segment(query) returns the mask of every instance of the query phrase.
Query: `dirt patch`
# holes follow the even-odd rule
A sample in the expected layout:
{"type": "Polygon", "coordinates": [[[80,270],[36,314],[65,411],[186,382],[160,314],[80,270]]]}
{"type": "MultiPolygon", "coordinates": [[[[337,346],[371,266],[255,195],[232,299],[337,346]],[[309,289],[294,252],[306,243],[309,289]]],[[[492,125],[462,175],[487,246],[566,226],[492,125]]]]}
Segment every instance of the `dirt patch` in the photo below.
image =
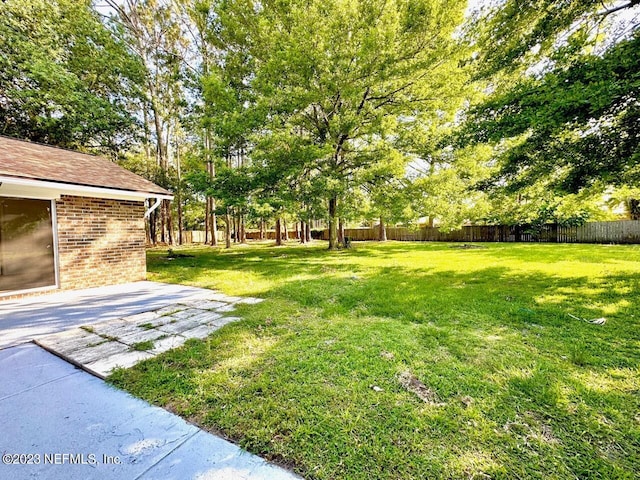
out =
{"type": "Polygon", "coordinates": [[[427,386],[408,370],[399,374],[399,382],[405,389],[419,397],[421,400],[430,405],[439,406],[445,405],[440,399],[437,392],[427,386]]]}
{"type": "Polygon", "coordinates": [[[488,247],[486,247],[481,245],[464,244],[460,245],[454,245],[449,248],[456,249],[484,249],[488,247]]]}

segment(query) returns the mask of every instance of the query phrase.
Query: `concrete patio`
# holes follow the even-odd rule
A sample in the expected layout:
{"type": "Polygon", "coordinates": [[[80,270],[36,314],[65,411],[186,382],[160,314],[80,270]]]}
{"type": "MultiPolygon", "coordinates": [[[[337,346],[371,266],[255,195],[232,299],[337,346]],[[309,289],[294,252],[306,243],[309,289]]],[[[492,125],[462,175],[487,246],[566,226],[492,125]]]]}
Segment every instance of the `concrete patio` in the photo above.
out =
{"type": "Polygon", "coordinates": [[[180,345],[190,338],[203,338],[230,322],[239,319],[230,315],[238,303],[257,303],[261,299],[231,297],[206,289],[146,282],[138,282],[117,286],[59,293],[24,300],[0,302],[0,432],[0,450],[4,456],[0,468],[0,478],[22,479],[33,478],[58,479],[121,479],[230,480],[295,480],[301,477],[244,451],[234,444],[206,432],[161,408],[155,407],[107,384],[76,366],[103,377],[116,366],[126,367],[180,345]],[[51,354],[29,340],[34,340],[55,352],[57,356],[51,354]]]}
{"type": "Polygon", "coordinates": [[[0,451],[4,455],[0,467],[0,478],[16,480],[39,478],[54,480],[120,479],[199,480],[293,480],[300,478],[290,472],[273,465],[227,441],[203,431],[163,409],[151,405],[109,385],[89,374],[84,372],[33,344],[25,344],[0,351],[0,451]]]}
{"type": "Polygon", "coordinates": [[[110,286],[54,293],[24,299],[0,301],[0,349],[9,346],[30,341],[40,336],[57,332],[84,325],[155,310],[186,300],[200,299],[212,294],[211,290],[193,287],[145,281],[110,286]]]}
{"type": "Polygon", "coordinates": [[[115,368],[128,368],[141,361],[182,345],[189,339],[203,339],[224,325],[240,319],[229,315],[238,303],[258,304],[262,299],[247,297],[233,297],[215,292],[206,292],[161,308],[136,314],[90,324],[35,339],[35,343],[75,365],[103,379],[115,368]]]}

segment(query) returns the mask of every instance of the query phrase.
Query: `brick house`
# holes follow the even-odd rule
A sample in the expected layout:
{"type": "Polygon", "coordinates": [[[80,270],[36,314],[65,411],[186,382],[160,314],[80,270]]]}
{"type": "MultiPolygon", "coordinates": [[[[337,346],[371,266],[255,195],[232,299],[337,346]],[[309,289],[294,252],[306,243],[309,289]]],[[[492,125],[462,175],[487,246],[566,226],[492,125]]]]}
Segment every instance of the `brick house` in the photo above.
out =
{"type": "Polygon", "coordinates": [[[59,289],[66,290],[143,280],[146,276],[144,218],[164,199],[172,199],[170,192],[108,160],[99,157],[12,139],[0,136],[0,300],[30,294],[59,289]],[[152,208],[147,209],[144,201],[148,199],[156,199],[149,202],[152,208]]]}

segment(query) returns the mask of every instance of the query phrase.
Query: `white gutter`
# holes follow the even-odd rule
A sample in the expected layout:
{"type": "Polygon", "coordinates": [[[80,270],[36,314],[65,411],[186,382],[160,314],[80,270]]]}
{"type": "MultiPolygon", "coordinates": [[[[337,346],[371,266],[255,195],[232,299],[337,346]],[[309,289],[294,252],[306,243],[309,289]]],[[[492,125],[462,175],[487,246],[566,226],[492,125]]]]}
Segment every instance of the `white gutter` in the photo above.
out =
{"type": "MultiPolygon", "coordinates": [[[[5,176],[0,175],[0,195],[28,198],[34,198],[57,199],[63,194],[111,199],[140,201],[149,198],[157,198],[156,203],[164,199],[173,200],[173,195],[115,189],[108,188],[62,183],[5,176]]],[[[155,204],[152,209],[158,208],[155,204]]]]}

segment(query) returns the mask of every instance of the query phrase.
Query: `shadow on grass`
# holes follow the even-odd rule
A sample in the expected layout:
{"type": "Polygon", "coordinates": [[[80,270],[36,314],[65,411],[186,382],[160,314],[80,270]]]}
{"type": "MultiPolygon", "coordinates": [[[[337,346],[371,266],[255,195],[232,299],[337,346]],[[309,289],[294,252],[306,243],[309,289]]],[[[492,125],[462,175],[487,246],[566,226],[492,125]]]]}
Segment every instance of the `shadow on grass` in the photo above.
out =
{"type": "MultiPolygon", "coordinates": [[[[335,254],[317,248],[253,249],[225,252],[196,250],[196,259],[161,260],[162,252],[151,253],[150,270],[170,276],[177,272],[188,281],[198,282],[206,271],[214,277],[230,270],[272,281],[262,304],[242,307],[244,321],[227,326],[204,342],[195,342],[112,377],[116,383],[149,400],[169,408],[203,426],[224,433],[252,451],[294,467],[307,478],[471,478],[485,475],[498,478],[632,478],[640,463],[638,434],[640,342],[637,312],[640,272],[617,272],[596,276],[524,270],[503,255],[511,250],[478,250],[450,257],[463,265],[447,269],[434,257],[433,266],[398,260],[422,252],[439,256],[451,251],[446,244],[414,247],[396,244],[382,247],[367,247],[335,254]],[[438,402],[427,404],[403,388],[398,375],[409,370],[437,395],[438,402]],[[607,324],[599,326],[571,318],[568,313],[581,318],[608,317],[607,324]],[[480,255],[492,259],[465,271],[464,262],[480,255]]],[[[577,255],[589,255],[588,247],[577,255]]]]}

